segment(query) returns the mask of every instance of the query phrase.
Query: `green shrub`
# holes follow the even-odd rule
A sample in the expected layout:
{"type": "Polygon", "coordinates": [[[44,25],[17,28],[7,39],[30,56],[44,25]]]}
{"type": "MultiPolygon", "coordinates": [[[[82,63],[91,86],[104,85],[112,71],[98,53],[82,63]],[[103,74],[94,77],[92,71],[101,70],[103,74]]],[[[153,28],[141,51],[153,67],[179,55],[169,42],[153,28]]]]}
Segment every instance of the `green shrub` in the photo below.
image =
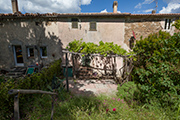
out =
{"type": "Polygon", "coordinates": [[[117,96],[122,99],[132,100],[133,99],[133,95],[134,93],[137,89],[136,85],[133,81],[129,81],[129,82],[123,84],[122,86],[118,85],[117,91],[118,89],[117,96]]]}
{"type": "Polygon", "coordinates": [[[159,33],[149,35],[148,37],[137,42],[137,43],[134,49],[133,49],[136,55],[135,58],[136,61],[134,62],[135,68],[133,72],[133,79],[137,85],[140,92],[142,96],[141,99],[142,102],[149,102],[153,98],[157,98],[161,106],[171,106],[174,108],[178,108],[180,97],[180,33],[176,33],[172,36],[170,36],[170,34],[165,32],[159,31],[159,33]]]}
{"type": "MultiPolygon", "coordinates": [[[[56,60],[58,61],[54,61],[47,69],[43,69],[40,73],[37,73],[33,74],[29,77],[14,79],[1,80],[4,81],[0,83],[0,107],[0,117],[2,120],[4,119],[8,119],[12,118],[13,114],[13,109],[14,103],[13,105],[14,97],[13,95],[9,95],[8,92],[11,89],[28,89],[43,90],[47,90],[47,86],[50,85],[51,87],[53,76],[55,75],[58,77],[62,76],[61,64],[61,60],[56,60]]],[[[20,98],[20,113],[24,113],[24,109],[25,111],[27,109],[27,105],[28,103],[28,107],[32,101],[33,103],[34,98],[36,95],[22,95],[21,93],[20,98]],[[33,97],[31,96],[35,96],[33,97]]],[[[2,78],[1,76],[1,79],[5,79],[7,78],[2,78]]]]}

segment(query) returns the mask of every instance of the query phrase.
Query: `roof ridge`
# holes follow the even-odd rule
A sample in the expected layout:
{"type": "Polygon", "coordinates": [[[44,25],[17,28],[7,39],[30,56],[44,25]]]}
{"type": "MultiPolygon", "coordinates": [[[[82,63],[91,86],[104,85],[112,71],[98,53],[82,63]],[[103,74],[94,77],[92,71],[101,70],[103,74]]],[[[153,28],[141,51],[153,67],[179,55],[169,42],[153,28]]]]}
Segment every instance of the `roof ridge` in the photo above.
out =
{"type": "Polygon", "coordinates": [[[128,16],[150,16],[148,15],[155,16],[160,16],[169,15],[167,16],[178,15],[179,17],[180,13],[164,13],[148,14],[139,14],[123,13],[115,13],[111,12],[105,13],[27,13],[23,14],[19,12],[20,13],[0,13],[0,17],[5,16],[13,16],[11,17],[16,16],[23,17],[34,16],[32,17],[38,16],[47,17],[45,16],[50,17],[50,16],[54,17],[67,16],[92,16],[90,15],[95,16],[123,16],[121,15],[125,16],[127,15],[128,16]]]}

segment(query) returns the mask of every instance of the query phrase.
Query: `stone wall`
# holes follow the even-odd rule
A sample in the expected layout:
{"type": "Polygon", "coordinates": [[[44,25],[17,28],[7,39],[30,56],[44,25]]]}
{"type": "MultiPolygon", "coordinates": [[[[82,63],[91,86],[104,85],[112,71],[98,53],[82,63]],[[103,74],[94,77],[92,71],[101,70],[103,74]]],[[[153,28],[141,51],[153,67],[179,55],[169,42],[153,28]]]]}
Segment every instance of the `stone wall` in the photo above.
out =
{"type": "Polygon", "coordinates": [[[150,21],[136,22],[130,21],[132,22],[126,22],[125,25],[125,35],[124,33],[125,43],[128,47],[129,45],[129,40],[133,35],[133,31],[134,31],[136,38],[136,40],[140,40],[141,35],[143,38],[148,37],[148,35],[153,33],[157,33],[158,31],[163,29],[161,25],[160,21],[150,21]]]}
{"type": "Polygon", "coordinates": [[[155,18],[147,19],[143,20],[143,18],[137,18],[139,19],[134,19],[126,20],[125,24],[125,28],[123,29],[125,29],[124,40],[125,38],[124,43],[128,46],[130,46],[129,43],[130,38],[133,37],[133,31],[134,31],[136,38],[136,40],[140,40],[140,37],[145,38],[149,36],[147,35],[151,35],[150,34],[159,32],[160,30],[168,32],[172,35],[176,32],[177,32],[177,31],[173,25],[172,27],[172,25],[176,19],[179,19],[177,18],[170,18],[172,21],[170,29],[166,29],[164,28],[165,26],[165,19],[167,18],[158,18],[160,19],[155,18]]]}
{"type": "MultiPolygon", "coordinates": [[[[114,44],[120,45],[129,52],[129,40],[133,35],[133,30],[138,41],[142,35],[145,39],[149,34],[159,32],[157,31],[161,30],[169,32],[173,34],[175,30],[173,26],[171,29],[167,30],[164,29],[164,23],[165,25],[164,17],[159,18],[158,16],[155,18],[152,17],[150,18],[132,17],[127,18],[123,16],[120,17],[78,17],[78,28],[76,29],[72,28],[72,22],[70,17],[58,18],[51,19],[49,18],[44,19],[38,18],[26,19],[28,18],[20,19],[16,19],[2,21],[3,25],[0,25],[0,37],[1,35],[0,42],[1,40],[0,47],[0,68],[11,68],[15,66],[15,63],[13,51],[13,45],[21,45],[23,53],[24,65],[27,66],[36,63],[39,59],[39,55],[38,49],[35,49],[35,58],[27,58],[27,51],[26,47],[29,46],[38,47],[43,46],[47,46],[47,58],[40,58],[40,63],[47,64],[54,60],[62,57],[62,48],[66,48],[69,42],[73,41],[75,39],[82,39],[86,42],[92,42],[98,44],[101,40],[104,42],[114,42],[114,44]],[[96,22],[97,29],[94,31],[90,30],[90,21],[96,22]]],[[[118,68],[122,67],[123,63],[122,59],[117,59],[117,64],[118,68]]],[[[147,15],[143,17],[148,17],[147,15]]]]}

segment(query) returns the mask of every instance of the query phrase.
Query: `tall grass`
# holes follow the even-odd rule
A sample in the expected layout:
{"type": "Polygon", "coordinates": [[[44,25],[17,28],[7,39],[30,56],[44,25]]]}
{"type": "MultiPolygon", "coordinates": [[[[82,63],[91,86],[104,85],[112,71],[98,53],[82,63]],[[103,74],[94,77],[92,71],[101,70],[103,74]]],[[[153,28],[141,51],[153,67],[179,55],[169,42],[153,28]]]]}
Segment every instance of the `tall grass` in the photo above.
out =
{"type": "MultiPolygon", "coordinates": [[[[129,85],[125,85],[121,88],[123,89],[118,89],[119,91],[116,96],[102,96],[94,97],[96,96],[86,97],[80,97],[74,96],[64,91],[55,100],[54,116],[54,120],[100,120],[98,119],[105,120],[122,120],[126,119],[135,120],[166,120],[179,119],[180,117],[179,110],[176,112],[172,112],[168,107],[163,109],[156,106],[154,101],[154,106],[144,105],[139,104],[136,100],[132,99],[130,99],[129,94],[132,94],[133,89],[137,89],[131,87],[131,92],[121,92],[126,89],[125,88],[129,89],[129,85]]],[[[50,119],[51,111],[51,96],[45,95],[39,95],[36,99],[34,103],[31,103],[34,107],[30,110],[26,112],[26,115],[22,118],[23,120],[27,119],[34,120],[45,120],[50,119]]],[[[132,85],[134,83],[127,83],[132,85]]]]}

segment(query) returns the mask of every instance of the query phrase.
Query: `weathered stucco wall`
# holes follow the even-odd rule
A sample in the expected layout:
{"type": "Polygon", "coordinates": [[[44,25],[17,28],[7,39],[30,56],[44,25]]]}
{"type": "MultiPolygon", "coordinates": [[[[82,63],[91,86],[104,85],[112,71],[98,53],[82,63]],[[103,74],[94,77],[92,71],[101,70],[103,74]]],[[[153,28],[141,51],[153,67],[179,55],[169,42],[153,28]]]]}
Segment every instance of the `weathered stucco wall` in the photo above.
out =
{"type": "Polygon", "coordinates": [[[128,50],[129,48],[125,45],[124,44],[124,19],[82,19],[81,22],[78,22],[78,29],[76,29],[72,28],[72,23],[69,19],[69,22],[59,22],[59,35],[62,41],[64,49],[68,44],[68,43],[74,40],[74,39],[78,40],[83,39],[83,41],[88,42],[92,42],[98,44],[101,40],[104,42],[114,42],[114,43],[122,46],[123,48],[128,50]],[[90,26],[90,21],[96,21],[97,30],[95,31],[91,31],[89,30],[90,26]]]}
{"type": "MultiPolygon", "coordinates": [[[[75,39],[79,40],[82,39],[86,42],[92,42],[98,44],[101,40],[104,42],[114,42],[114,44],[120,45],[129,52],[129,40],[133,35],[133,30],[138,41],[142,35],[145,39],[149,34],[159,32],[157,31],[161,30],[169,32],[172,34],[176,31],[173,26],[168,30],[164,29],[165,22],[165,18],[161,17],[162,18],[145,18],[146,16],[143,18],[138,17],[134,17],[130,18],[121,16],[122,17],[78,17],[78,28],[76,29],[72,28],[72,20],[71,22],[72,17],[56,18],[51,19],[45,18],[43,20],[39,18],[33,19],[17,19],[2,21],[3,25],[0,25],[0,37],[1,35],[0,42],[0,68],[11,68],[15,66],[14,56],[13,51],[13,45],[21,45],[23,53],[24,65],[26,66],[34,64],[38,61],[39,55],[38,49],[34,49],[35,54],[34,58],[27,58],[27,51],[26,47],[31,46],[39,48],[41,46],[47,46],[47,58],[41,58],[40,62],[44,64],[44,65],[61,57],[62,57],[62,48],[66,48],[69,42],[73,41],[75,39]],[[96,21],[96,31],[90,31],[90,22],[96,21]]],[[[123,63],[122,59],[117,58],[117,64],[118,68],[122,67],[123,63]]],[[[174,21],[176,18],[170,18],[174,21]]]]}
{"type": "Polygon", "coordinates": [[[62,52],[61,49],[61,41],[58,36],[58,27],[56,22],[53,22],[48,24],[45,22],[40,23],[36,26],[35,21],[27,20],[29,21],[20,22],[22,21],[3,22],[3,26],[0,26],[0,37],[1,35],[0,42],[1,40],[0,47],[0,68],[7,68],[7,69],[15,67],[15,63],[13,51],[13,46],[17,45],[21,45],[23,58],[24,62],[24,66],[26,66],[34,64],[38,62],[38,58],[39,54],[37,49],[35,49],[36,45],[38,49],[40,47],[38,46],[46,46],[47,48],[47,58],[41,58],[40,60],[41,64],[45,65],[50,62],[56,59],[60,58],[62,52]],[[27,51],[26,47],[28,46],[32,46],[34,47],[34,54],[35,54],[34,58],[28,58],[27,55],[27,51]],[[53,58],[52,54],[56,55],[53,58]]]}

